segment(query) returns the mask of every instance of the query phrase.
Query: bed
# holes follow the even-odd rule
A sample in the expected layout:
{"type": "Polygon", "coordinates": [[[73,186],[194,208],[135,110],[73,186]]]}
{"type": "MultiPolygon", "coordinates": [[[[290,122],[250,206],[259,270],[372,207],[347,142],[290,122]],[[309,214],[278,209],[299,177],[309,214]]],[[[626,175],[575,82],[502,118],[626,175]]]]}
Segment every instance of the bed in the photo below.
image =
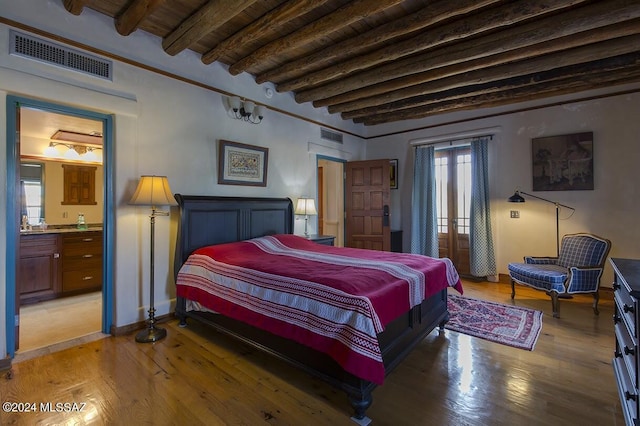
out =
{"type": "MultiPolygon", "coordinates": [[[[271,354],[329,383],[346,393],[354,410],[353,420],[367,424],[366,410],[372,403],[372,391],[407,355],[416,344],[437,327],[443,328],[448,319],[447,302],[447,288],[453,286],[462,291],[459,279],[452,265],[441,267],[442,260],[426,258],[434,262],[433,272],[419,273],[423,281],[429,281],[427,274],[434,274],[427,297],[418,299],[404,308],[388,303],[394,308],[375,314],[382,302],[392,296],[384,295],[379,298],[353,297],[358,304],[357,313],[348,317],[356,319],[346,328],[348,332],[336,331],[342,337],[339,356],[333,349],[325,350],[322,342],[307,343],[301,335],[311,333],[299,327],[289,332],[283,329],[282,324],[296,321],[280,318],[276,327],[272,318],[261,317],[254,305],[207,305],[225,297],[228,289],[237,287],[236,281],[228,285],[228,278],[210,278],[221,276],[215,265],[225,270],[232,269],[234,280],[237,274],[254,287],[254,277],[273,276],[273,271],[251,272],[250,278],[246,278],[244,266],[231,265],[235,258],[256,259],[260,256],[276,256],[285,262],[265,258],[264,265],[286,271],[297,270],[304,276],[288,278],[277,275],[276,281],[286,281],[286,285],[294,285],[296,290],[309,288],[311,303],[316,304],[316,276],[331,276],[328,258],[333,262],[343,262],[341,272],[356,268],[342,254],[365,256],[356,261],[358,268],[370,266],[366,273],[357,272],[373,282],[382,264],[375,256],[396,256],[408,258],[414,255],[388,253],[324,246],[293,235],[293,205],[289,198],[248,198],[187,195],[177,194],[180,216],[176,242],[175,267],[177,294],[176,314],[183,327],[189,318],[205,323],[224,333],[271,354]],[[222,293],[204,288],[205,278],[198,276],[195,270],[203,270],[209,274],[206,281],[219,286],[222,293]],[[353,350],[343,350],[347,342],[366,342],[353,350]],[[321,268],[312,273],[306,263],[323,262],[321,268]],[[363,300],[374,306],[371,314],[363,300]],[[372,331],[374,340],[367,340],[372,331]]],[[[403,264],[397,274],[415,274],[403,264]]],[[[264,283],[268,291],[259,295],[274,294],[269,283],[264,283]]],[[[271,304],[270,296],[265,296],[265,305],[271,304]]],[[[299,309],[299,301],[297,297],[295,304],[299,309]]],[[[345,298],[337,297],[342,303],[345,298]]],[[[328,292],[342,292],[332,289],[328,292]]],[[[280,293],[275,293],[280,301],[280,293]]]]}

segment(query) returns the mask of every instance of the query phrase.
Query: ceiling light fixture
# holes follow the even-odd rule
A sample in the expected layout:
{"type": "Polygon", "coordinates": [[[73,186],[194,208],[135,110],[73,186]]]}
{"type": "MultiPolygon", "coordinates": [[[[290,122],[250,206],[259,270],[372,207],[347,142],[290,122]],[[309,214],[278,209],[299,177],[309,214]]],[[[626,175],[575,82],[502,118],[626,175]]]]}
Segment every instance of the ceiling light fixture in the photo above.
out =
{"type": "Polygon", "coordinates": [[[261,122],[265,115],[266,107],[262,105],[257,105],[253,102],[244,100],[236,96],[228,98],[229,109],[228,111],[234,119],[241,119],[250,123],[257,124],[261,122]]]}
{"type": "Polygon", "coordinates": [[[49,146],[44,150],[43,155],[49,158],[62,158],[72,160],[78,160],[90,162],[102,162],[102,158],[96,151],[101,149],[100,147],[96,147],[81,145],[56,142],[50,142],[49,146]],[[61,146],[67,148],[63,153],[57,148],[61,146]]]}

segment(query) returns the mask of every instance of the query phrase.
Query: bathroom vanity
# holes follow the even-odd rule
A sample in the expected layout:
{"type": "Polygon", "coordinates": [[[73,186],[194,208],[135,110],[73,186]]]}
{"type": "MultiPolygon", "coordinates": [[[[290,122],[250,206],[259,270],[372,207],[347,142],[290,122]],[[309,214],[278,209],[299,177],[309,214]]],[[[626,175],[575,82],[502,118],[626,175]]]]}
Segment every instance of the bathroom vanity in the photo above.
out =
{"type": "Polygon", "coordinates": [[[22,232],[20,236],[20,253],[18,273],[18,288],[21,305],[72,295],[101,290],[102,286],[102,228],[91,227],[82,231],[72,228],[52,229],[22,232]]]}

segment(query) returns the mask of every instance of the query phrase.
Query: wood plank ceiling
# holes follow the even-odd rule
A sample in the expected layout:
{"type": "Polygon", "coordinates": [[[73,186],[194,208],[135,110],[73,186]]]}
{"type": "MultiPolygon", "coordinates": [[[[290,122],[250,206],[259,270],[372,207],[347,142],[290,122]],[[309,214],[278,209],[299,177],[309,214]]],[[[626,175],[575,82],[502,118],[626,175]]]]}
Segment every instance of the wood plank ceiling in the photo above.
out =
{"type": "Polygon", "coordinates": [[[535,99],[640,81],[640,0],[353,0],[62,0],[68,12],[78,15],[87,7],[114,18],[114,29],[124,36],[140,29],[162,38],[162,48],[171,56],[187,49],[200,53],[204,65],[217,61],[226,65],[230,74],[251,73],[257,83],[272,82],[278,92],[293,92],[298,103],[312,102],[315,107],[328,107],[329,112],[341,114],[343,119],[372,125],[425,117],[455,111],[504,105],[535,99]]]}

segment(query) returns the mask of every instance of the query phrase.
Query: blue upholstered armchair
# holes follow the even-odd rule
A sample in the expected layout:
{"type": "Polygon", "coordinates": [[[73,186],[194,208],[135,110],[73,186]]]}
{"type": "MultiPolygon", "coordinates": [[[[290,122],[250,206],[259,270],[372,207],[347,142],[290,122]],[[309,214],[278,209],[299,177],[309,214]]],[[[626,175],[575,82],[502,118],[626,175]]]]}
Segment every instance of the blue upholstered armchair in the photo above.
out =
{"type": "Polygon", "coordinates": [[[576,293],[590,293],[594,296],[593,308],[595,315],[599,313],[598,308],[600,280],[611,244],[609,240],[585,233],[565,235],[562,239],[559,257],[524,257],[525,263],[510,263],[508,267],[511,280],[512,291],[511,298],[515,298],[515,283],[526,285],[545,292],[551,296],[553,313],[553,317],[559,317],[558,298],[576,293]]]}

